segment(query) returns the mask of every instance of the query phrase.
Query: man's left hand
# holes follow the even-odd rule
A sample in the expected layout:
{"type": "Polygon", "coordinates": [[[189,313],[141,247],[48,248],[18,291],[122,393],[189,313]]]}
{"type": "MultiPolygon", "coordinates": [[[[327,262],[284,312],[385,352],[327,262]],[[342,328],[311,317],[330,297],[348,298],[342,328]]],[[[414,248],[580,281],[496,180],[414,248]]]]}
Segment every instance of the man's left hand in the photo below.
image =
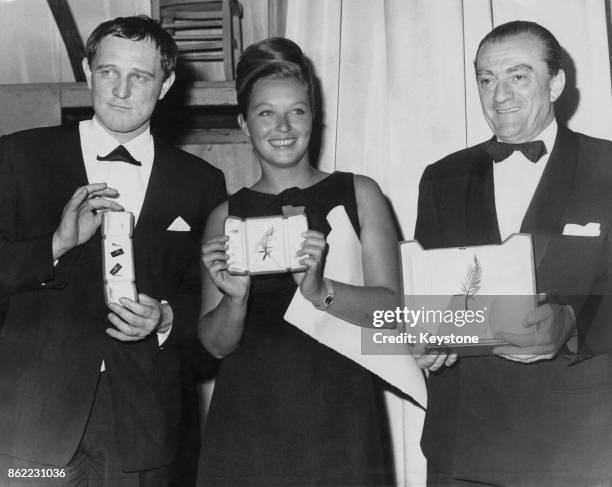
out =
{"type": "Polygon", "coordinates": [[[106,333],[110,336],[121,341],[136,341],[141,340],[156,331],[161,319],[162,313],[162,306],[160,302],[153,298],[141,293],[139,296],[139,303],[127,298],[119,298],[121,305],[114,303],[108,304],[112,312],[107,315],[108,319],[116,328],[107,328],[106,333]]]}
{"type": "Polygon", "coordinates": [[[413,353],[417,364],[422,370],[426,370],[432,372],[439,370],[442,366],[449,367],[453,366],[456,362],[458,357],[456,352],[438,350],[419,353],[415,351],[413,353]]]}
{"type": "Polygon", "coordinates": [[[552,359],[566,342],[575,325],[575,317],[569,306],[556,304],[543,304],[530,311],[526,316],[523,326],[534,330],[528,333],[519,334],[500,332],[494,336],[510,344],[510,345],[494,348],[493,353],[506,359],[523,363],[530,363],[545,360],[552,359]]]}

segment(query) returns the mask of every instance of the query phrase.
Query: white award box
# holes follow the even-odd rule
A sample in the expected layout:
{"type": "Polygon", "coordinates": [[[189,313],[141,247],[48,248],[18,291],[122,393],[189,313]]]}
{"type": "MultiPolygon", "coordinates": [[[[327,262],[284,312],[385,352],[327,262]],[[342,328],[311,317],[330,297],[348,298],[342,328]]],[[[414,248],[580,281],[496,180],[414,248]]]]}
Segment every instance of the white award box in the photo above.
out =
{"type": "Polygon", "coordinates": [[[406,329],[427,334],[421,336],[435,346],[429,348],[451,348],[465,355],[477,355],[490,352],[493,347],[505,344],[495,336],[496,332],[529,333],[523,324],[526,314],[536,306],[536,285],[531,234],[512,234],[501,245],[490,245],[424,250],[417,241],[407,241],[400,244],[404,301],[404,309],[412,310],[406,329]],[[437,341],[430,336],[440,337],[437,341]]]}
{"type": "Polygon", "coordinates": [[[225,221],[225,234],[229,237],[227,254],[228,258],[229,272],[236,275],[272,273],[303,270],[307,267],[299,262],[304,256],[297,255],[304,239],[302,235],[308,228],[307,220],[304,214],[288,216],[254,217],[244,219],[228,216],[225,221]]]}
{"type": "Polygon", "coordinates": [[[133,254],[132,236],[134,225],[134,215],[130,212],[117,212],[107,211],[102,213],[101,231],[102,235],[102,256],[105,299],[107,304],[111,302],[119,303],[119,298],[124,297],[137,301],[137,294],[134,282],[135,278],[133,254]]]}

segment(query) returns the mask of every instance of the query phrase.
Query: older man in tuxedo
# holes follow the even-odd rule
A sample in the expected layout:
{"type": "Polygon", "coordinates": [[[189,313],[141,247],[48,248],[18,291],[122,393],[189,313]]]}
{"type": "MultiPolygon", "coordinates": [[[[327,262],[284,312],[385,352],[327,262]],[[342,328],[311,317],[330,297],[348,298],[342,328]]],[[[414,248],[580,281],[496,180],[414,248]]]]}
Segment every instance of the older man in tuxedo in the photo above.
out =
{"type": "Polygon", "coordinates": [[[612,143],[570,131],[555,120],[554,103],[563,91],[565,80],[559,43],[548,30],[532,22],[516,21],[498,26],[481,41],[474,64],[483,113],[495,136],[490,140],[451,155],[427,168],[421,180],[415,238],[426,248],[431,248],[501,243],[513,231],[532,234],[538,292],[555,297],[535,308],[525,318],[526,333],[499,335],[510,344],[493,350],[492,356],[461,358],[443,353],[423,356],[418,361],[431,371],[428,382],[429,403],[421,445],[428,460],[428,485],[488,485],[581,486],[598,485],[612,477],[612,402],[610,348],[612,310],[610,306],[612,250],[610,227],[612,220],[612,143]]]}
{"type": "Polygon", "coordinates": [[[0,138],[0,409],[0,484],[89,485],[127,486],[136,485],[167,485],[167,465],[174,460],[180,411],[179,357],[176,345],[194,336],[199,307],[199,238],[208,214],[226,195],[223,174],[200,159],[169,146],[150,134],[149,122],[157,102],[167,93],[175,79],[176,44],[157,22],[147,17],[124,17],[105,22],[96,28],[88,40],[83,65],[92,95],[95,116],[76,127],[52,127],[25,131],[0,138]],[[100,211],[131,211],[136,219],[133,241],[138,300],[123,298],[105,307],[101,256],[100,211]]]}

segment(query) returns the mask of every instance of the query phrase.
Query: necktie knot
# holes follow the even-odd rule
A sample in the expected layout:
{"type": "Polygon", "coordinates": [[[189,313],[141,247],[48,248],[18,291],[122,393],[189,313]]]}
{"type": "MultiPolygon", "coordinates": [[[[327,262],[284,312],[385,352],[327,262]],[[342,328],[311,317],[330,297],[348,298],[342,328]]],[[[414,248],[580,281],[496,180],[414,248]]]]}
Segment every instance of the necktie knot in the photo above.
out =
{"type": "Polygon", "coordinates": [[[123,145],[120,145],[105,156],[98,156],[96,157],[98,161],[119,161],[124,162],[138,166],[141,166],[141,163],[134,158],[130,153],[123,145]]]}
{"type": "Polygon", "coordinates": [[[546,147],[542,139],[528,142],[516,144],[506,143],[507,142],[494,141],[489,144],[486,151],[496,163],[502,161],[511,155],[515,151],[520,151],[528,159],[532,162],[536,163],[541,157],[547,153],[546,147]]]}

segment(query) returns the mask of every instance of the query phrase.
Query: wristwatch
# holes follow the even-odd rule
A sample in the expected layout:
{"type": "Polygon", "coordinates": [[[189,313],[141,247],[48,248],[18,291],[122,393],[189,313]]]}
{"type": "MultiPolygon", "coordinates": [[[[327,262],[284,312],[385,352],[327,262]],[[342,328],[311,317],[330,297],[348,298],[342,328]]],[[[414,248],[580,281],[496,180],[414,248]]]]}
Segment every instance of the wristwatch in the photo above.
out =
{"type": "Polygon", "coordinates": [[[331,281],[327,278],[322,278],[326,288],[326,292],[322,299],[321,304],[314,304],[315,308],[323,311],[327,311],[333,302],[335,297],[334,289],[331,281]]]}

